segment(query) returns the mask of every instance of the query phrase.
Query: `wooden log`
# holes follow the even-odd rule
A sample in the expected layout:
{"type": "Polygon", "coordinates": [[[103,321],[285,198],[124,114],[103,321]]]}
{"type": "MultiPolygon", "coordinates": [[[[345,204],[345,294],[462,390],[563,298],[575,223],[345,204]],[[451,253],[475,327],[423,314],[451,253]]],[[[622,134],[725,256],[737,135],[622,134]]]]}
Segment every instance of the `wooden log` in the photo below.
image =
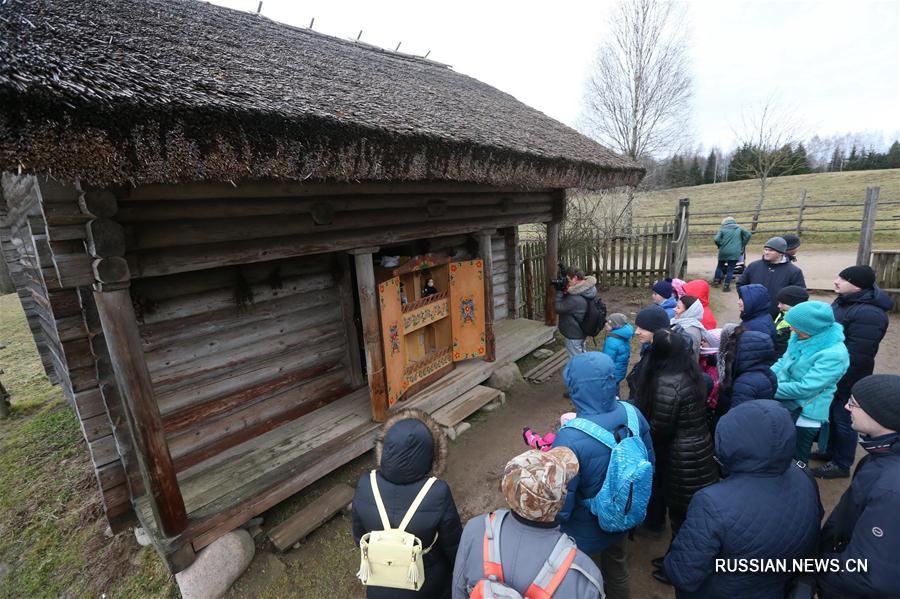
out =
{"type": "Polygon", "coordinates": [[[82,225],[92,219],[93,217],[83,213],[79,207],[77,202],[73,201],[71,203],[67,202],[53,203],[45,203],[41,205],[47,225],[82,225]]]}
{"type": "Polygon", "coordinates": [[[118,257],[99,258],[92,262],[93,274],[98,281],[103,284],[111,284],[127,282],[130,276],[128,264],[124,258],[118,257]]]}
{"type": "Polygon", "coordinates": [[[86,419],[81,421],[81,426],[85,439],[89,442],[93,441],[101,437],[109,435],[112,433],[107,415],[104,410],[103,413],[86,419]]]}
{"type": "Polygon", "coordinates": [[[99,469],[100,467],[115,461],[119,458],[115,440],[111,434],[110,434],[88,443],[91,459],[95,469],[99,469]]]}
{"type": "Polygon", "coordinates": [[[108,489],[122,484],[126,482],[125,471],[120,461],[114,461],[95,470],[99,485],[103,489],[108,489]]]}
{"type": "Polygon", "coordinates": [[[86,227],[87,249],[90,254],[95,257],[101,257],[124,256],[126,247],[125,232],[120,224],[108,218],[98,218],[87,223],[86,227]]]}
{"type": "MultiPolygon", "coordinates": [[[[505,255],[508,266],[506,287],[507,291],[507,305],[509,312],[505,317],[515,319],[520,317],[519,309],[522,301],[520,287],[521,277],[519,265],[522,259],[518,231],[518,227],[504,228],[505,251],[505,255]]],[[[495,313],[495,317],[499,320],[499,318],[495,313]]]]}
{"type": "Polygon", "coordinates": [[[351,262],[349,256],[343,255],[338,258],[341,271],[337,292],[340,298],[341,312],[341,319],[343,323],[346,340],[348,370],[351,384],[355,389],[366,384],[366,379],[363,371],[359,332],[357,327],[352,279],[351,262]]]}
{"type": "Polygon", "coordinates": [[[83,420],[102,414],[106,414],[106,411],[101,393],[99,388],[94,388],[79,392],[74,394],[74,401],[76,408],[78,417],[83,420]]]}
{"type": "Polygon", "coordinates": [[[187,515],[176,477],[174,465],[166,443],[162,420],[157,407],[149,372],[140,349],[140,337],[128,289],[93,293],[99,314],[119,389],[135,421],[129,423],[145,479],[145,484],[151,496],[155,515],[164,534],[171,536],[183,531],[187,525],[187,515]]]}
{"type": "Polygon", "coordinates": [[[384,358],[382,350],[381,328],[379,318],[378,303],[372,254],[379,248],[367,248],[357,253],[351,252],[354,256],[357,280],[357,287],[363,333],[366,367],[373,419],[377,422],[383,422],[387,414],[388,406],[384,358]]]}
{"type": "Polygon", "coordinates": [[[107,219],[115,215],[118,210],[118,202],[114,194],[107,190],[89,190],[79,196],[78,203],[80,209],[82,213],[97,219],[107,219]]]}
{"type": "Polygon", "coordinates": [[[550,282],[556,276],[558,257],[559,232],[560,226],[559,222],[552,222],[547,224],[546,234],[547,240],[544,275],[545,297],[545,324],[552,326],[556,326],[555,298],[555,289],[550,282]]]}
{"type": "Polygon", "coordinates": [[[496,343],[494,330],[493,271],[493,256],[491,236],[491,231],[480,233],[479,240],[480,252],[483,264],[484,306],[485,346],[485,361],[492,362],[496,360],[496,343]]]}
{"type": "Polygon", "coordinates": [[[341,483],[331,488],[304,508],[280,524],[269,531],[268,535],[274,546],[280,551],[284,551],[322,525],[352,501],[355,491],[351,486],[341,483]]]}
{"type": "Polygon", "coordinates": [[[48,238],[52,241],[81,240],[86,239],[87,235],[86,229],[82,224],[76,225],[48,225],[47,230],[48,238]]]}

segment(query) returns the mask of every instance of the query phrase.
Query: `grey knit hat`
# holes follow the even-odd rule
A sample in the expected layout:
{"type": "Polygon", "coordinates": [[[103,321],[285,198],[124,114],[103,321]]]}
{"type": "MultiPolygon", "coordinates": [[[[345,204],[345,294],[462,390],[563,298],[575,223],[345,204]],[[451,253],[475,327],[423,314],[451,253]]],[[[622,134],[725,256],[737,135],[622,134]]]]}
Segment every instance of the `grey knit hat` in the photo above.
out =
{"type": "Polygon", "coordinates": [[[625,314],[621,313],[613,313],[609,315],[608,320],[612,328],[619,328],[627,324],[628,320],[625,314]]]}
{"type": "Polygon", "coordinates": [[[776,251],[782,254],[786,253],[787,249],[787,243],[784,238],[780,237],[772,237],[765,243],[764,248],[768,248],[776,251]]]}
{"type": "Polygon", "coordinates": [[[883,427],[896,431],[900,431],[900,375],[882,374],[873,374],[865,377],[856,382],[852,388],[852,395],[862,410],[883,427]]]}

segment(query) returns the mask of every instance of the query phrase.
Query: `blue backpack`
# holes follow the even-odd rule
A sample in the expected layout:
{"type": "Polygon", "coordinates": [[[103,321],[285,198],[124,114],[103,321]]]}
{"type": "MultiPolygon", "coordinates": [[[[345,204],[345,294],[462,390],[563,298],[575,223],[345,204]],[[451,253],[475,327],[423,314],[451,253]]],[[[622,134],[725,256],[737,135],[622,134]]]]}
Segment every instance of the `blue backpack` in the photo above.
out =
{"type": "Polygon", "coordinates": [[[611,432],[585,418],[576,418],[569,421],[564,425],[582,431],[605,445],[611,450],[609,463],[604,482],[598,494],[584,502],[593,514],[597,516],[600,528],[608,532],[619,532],[629,530],[640,524],[645,518],[652,487],[653,467],[648,458],[648,452],[639,434],[639,423],[636,409],[628,403],[620,402],[625,408],[627,415],[627,425],[630,435],[618,442],[611,432]]]}

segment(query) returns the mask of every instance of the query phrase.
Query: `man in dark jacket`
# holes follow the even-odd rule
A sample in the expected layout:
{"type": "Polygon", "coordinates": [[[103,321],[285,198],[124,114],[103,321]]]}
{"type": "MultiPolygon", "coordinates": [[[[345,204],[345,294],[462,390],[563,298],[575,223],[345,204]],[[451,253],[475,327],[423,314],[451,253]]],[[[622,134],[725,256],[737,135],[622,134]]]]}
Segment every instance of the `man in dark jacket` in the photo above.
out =
{"type": "Polygon", "coordinates": [[[786,241],[786,254],[792,262],[796,262],[797,260],[796,256],[801,244],[801,238],[796,234],[792,233],[788,233],[781,236],[786,241]]]}
{"type": "Polygon", "coordinates": [[[570,358],[585,351],[585,346],[586,335],[581,325],[584,320],[589,303],[597,297],[596,278],[592,276],[585,276],[583,272],[570,268],[567,272],[568,285],[565,290],[556,290],[555,308],[559,318],[558,329],[565,339],[564,344],[570,358]]]}
{"type": "Polygon", "coordinates": [[[823,559],[838,559],[843,571],[825,573],[819,577],[820,595],[823,599],[842,598],[900,598],[900,573],[897,566],[900,553],[900,433],[900,376],[879,374],[863,378],[854,385],[845,409],[850,413],[853,429],[861,435],[861,444],[868,454],[857,465],[852,481],[823,527],[820,542],[823,559]],[[866,560],[866,571],[860,571],[853,560],[866,560]]]}
{"type": "Polygon", "coordinates": [[[775,326],[769,310],[771,302],[768,290],[762,284],[747,284],[738,288],[738,304],[740,311],[741,324],[745,330],[751,330],[760,332],[770,336],[774,343],[776,332],[775,326]]]}
{"type": "MultiPolygon", "coordinates": [[[[554,440],[553,447],[568,447],[577,455],[580,469],[569,485],[565,503],[558,517],[562,524],[562,531],[571,536],[581,550],[590,555],[602,571],[607,599],[628,598],[629,589],[624,542],[626,533],[610,533],[601,529],[597,518],[579,498],[585,499],[597,496],[604,482],[610,458],[610,448],[579,429],[563,427],[554,440]]],[[[617,399],[617,383],[615,377],[615,366],[609,356],[599,352],[591,352],[574,357],[568,364],[563,375],[578,417],[586,419],[612,432],[627,424],[627,412],[617,399]]],[[[651,462],[655,462],[648,422],[638,413],[640,433],[651,462]]]]}
{"type": "Polygon", "coordinates": [[[786,254],[788,245],[782,237],[773,237],[767,241],[764,247],[763,258],[748,265],[744,272],[736,283],[738,287],[749,284],[760,284],[765,286],[769,293],[770,299],[769,314],[774,319],[778,313],[776,297],[780,290],[789,285],[794,285],[806,288],[805,280],[801,269],[794,265],[786,254]]]}
{"type": "Polygon", "coordinates": [[[875,285],[875,272],[870,266],[853,266],[842,270],[833,284],[838,295],[832,304],[835,320],[843,326],[846,345],[850,356],[850,366],[838,385],[830,410],[830,433],[827,454],[814,457],[830,457],[830,462],[812,471],[818,478],[839,478],[848,477],[855,455],[857,436],[851,426],[849,414],[844,408],[854,383],[873,373],[875,356],[889,324],[888,312],[893,306],[891,299],[875,285]]]}
{"type": "MultiPolygon", "coordinates": [[[[446,437],[438,424],[427,413],[414,409],[405,409],[397,412],[384,423],[376,442],[376,463],[380,464],[375,478],[392,528],[398,526],[415,498],[430,476],[439,476],[445,468],[447,446],[446,437]]],[[[436,480],[405,529],[416,536],[429,551],[423,555],[425,584],[417,591],[371,586],[366,589],[368,599],[412,599],[428,597],[449,599],[453,566],[462,532],[461,522],[450,489],[444,481],[436,480]]],[[[367,471],[360,477],[352,504],[352,527],[354,539],[357,546],[363,535],[374,530],[384,530],[370,482],[370,475],[367,471]]]]}
{"type": "Polygon", "coordinates": [[[791,574],[737,572],[731,560],[757,558],[794,560],[813,557],[820,520],[823,512],[815,482],[794,463],[795,428],[787,411],[777,401],[759,400],[737,406],[721,419],[716,430],[716,455],[726,476],[722,481],[697,491],[690,504],[686,520],[680,529],[664,562],[665,571],[675,587],[677,598],[738,598],[743,599],[784,597],[791,574]]]}

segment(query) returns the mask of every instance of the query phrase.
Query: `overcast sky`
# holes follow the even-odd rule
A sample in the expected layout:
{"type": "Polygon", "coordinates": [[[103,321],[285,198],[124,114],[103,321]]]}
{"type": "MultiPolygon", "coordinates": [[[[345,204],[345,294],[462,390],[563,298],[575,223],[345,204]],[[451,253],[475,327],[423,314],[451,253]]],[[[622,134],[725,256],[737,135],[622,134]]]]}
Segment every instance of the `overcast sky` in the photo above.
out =
{"type": "MultiPolygon", "coordinates": [[[[800,114],[808,132],[823,135],[863,131],[881,131],[888,143],[900,132],[900,0],[780,1],[693,0],[687,5],[691,36],[691,53],[694,82],[693,119],[695,143],[729,149],[735,144],[733,132],[739,125],[741,110],[751,110],[771,97],[800,114]]],[[[338,37],[355,39],[361,28],[363,41],[392,49],[401,41],[400,50],[437,60],[500,89],[572,127],[580,112],[583,86],[598,42],[604,37],[611,0],[585,2],[458,0],[454,2],[317,0],[263,0],[262,15],[303,28],[315,17],[314,30],[338,37]]],[[[259,0],[214,0],[216,4],[255,12],[259,0]]]]}

